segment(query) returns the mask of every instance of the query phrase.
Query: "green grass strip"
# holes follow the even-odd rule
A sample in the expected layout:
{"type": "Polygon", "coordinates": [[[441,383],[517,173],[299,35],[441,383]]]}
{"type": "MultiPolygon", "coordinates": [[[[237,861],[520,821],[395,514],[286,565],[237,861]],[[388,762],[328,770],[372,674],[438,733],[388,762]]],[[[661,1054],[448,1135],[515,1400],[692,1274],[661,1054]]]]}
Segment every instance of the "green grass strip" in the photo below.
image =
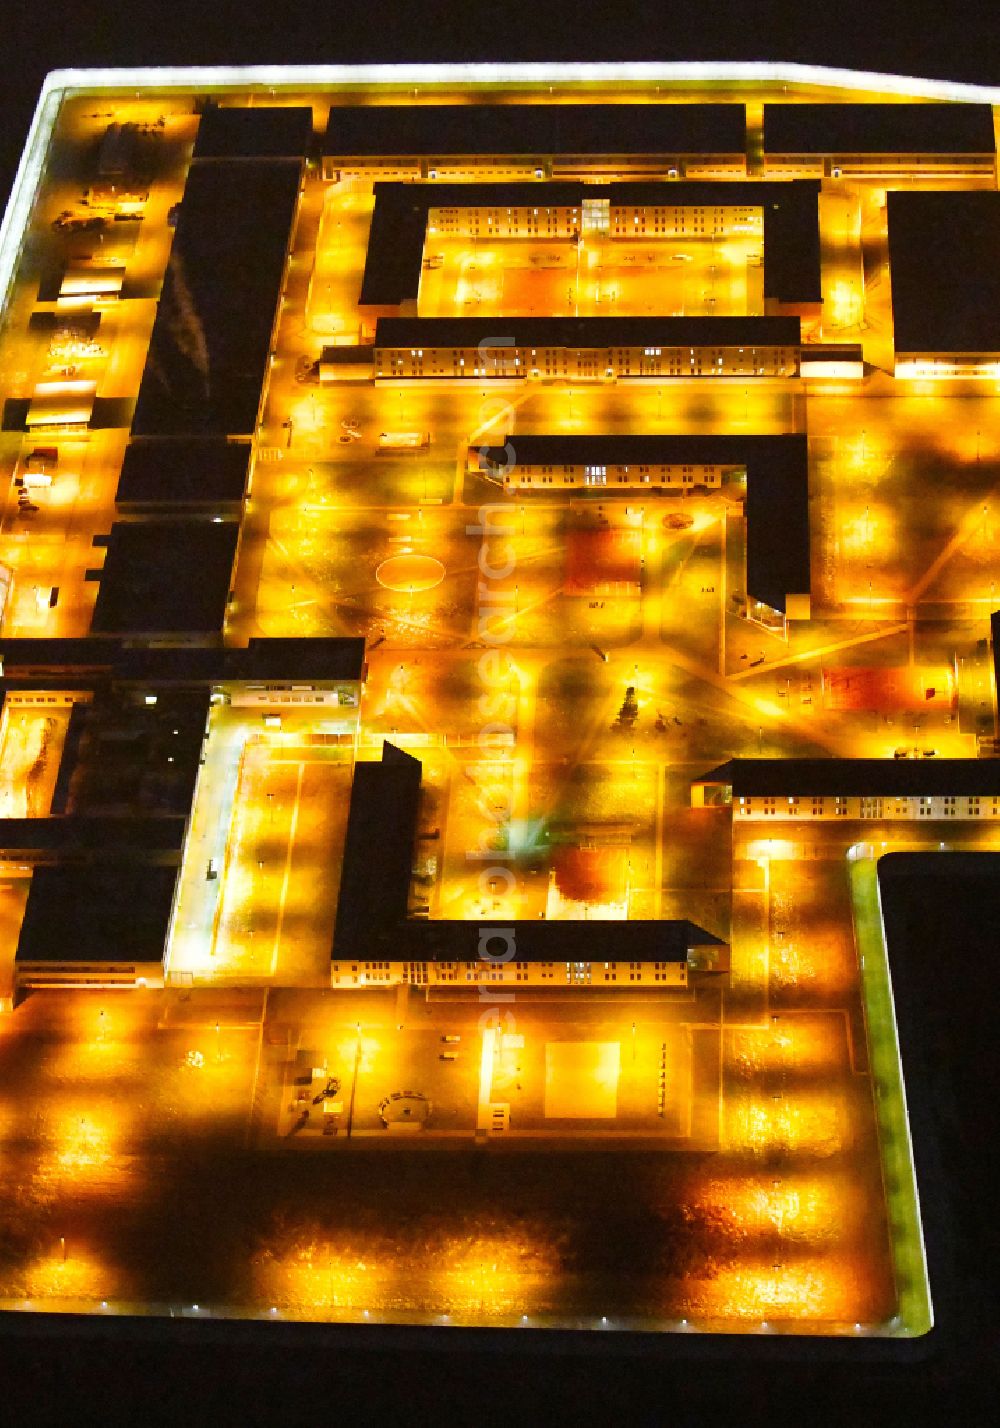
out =
{"type": "Polygon", "coordinates": [[[858,951],[890,1234],[898,1297],[898,1312],[891,1329],[900,1336],[914,1337],[927,1333],[933,1325],[933,1317],[894,1006],[879,893],[876,858],[860,856],[850,862],[850,872],[856,944],[858,951]]]}

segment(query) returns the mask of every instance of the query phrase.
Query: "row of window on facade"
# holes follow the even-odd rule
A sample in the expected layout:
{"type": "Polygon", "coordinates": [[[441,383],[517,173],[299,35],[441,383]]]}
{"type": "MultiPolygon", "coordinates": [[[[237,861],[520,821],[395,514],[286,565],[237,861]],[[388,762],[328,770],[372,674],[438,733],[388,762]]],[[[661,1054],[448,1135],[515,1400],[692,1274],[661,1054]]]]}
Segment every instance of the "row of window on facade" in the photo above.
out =
{"type": "MultiPolygon", "coordinates": [[[[596,219],[614,224],[616,228],[652,227],[656,231],[668,232],[688,227],[703,228],[708,225],[716,229],[738,229],[759,226],[762,221],[762,210],[752,207],[675,205],[671,206],[649,205],[612,205],[607,201],[598,200],[596,204],[585,204],[583,220],[592,222],[596,219]]],[[[465,207],[433,208],[429,214],[429,231],[446,228],[528,224],[533,227],[539,219],[550,226],[578,226],[581,216],[579,209],[556,205],[537,207],[465,207]]]]}
{"type": "MultiPolygon", "coordinates": [[[[641,351],[644,357],[661,357],[666,353],[668,360],[682,362],[686,360],[692,363],[708,354],[712,361],[722,362],[726,354],[744,356],[746,351],[744,347],[729,349],[717,347],[705,348],[689,346],[680,348],[646,347],[641,351]]],[[[554,356],[574,355],[581,360],[611,357],[620,362],[628,362],[639,350],[625,347],[599,348],[584,348],[558,347],[542,349],[543,360],[549,361],[554,356]]],[[[521,349],[511,346],[486,347],[483,356],[492,355],[492,360],[498,362],[512,358],[516,363],[522,360],[521,349]]],[[[464,361],[467,349],[428,348],[430,355],[444,358],[449,350],[452,361],[464,361]]],[[[380,355],[391,361],[402,363],[405,359],[405,350],[383,349],[380,355]]],[[[422,360],[425,354],[424,349],[409,349],[409,358],[422,360]]],[[[532,361],[537,361],[539,348],[525,349],[532,361]]],[[[751,355],[756,357],[759,349],[751,348],[751,355]]]]}
{"type": "MultiPolygon", "coordinates": [[[[554,347],[528,353],[526,349],[496,349],[485,355],[470,347],[466,351],[427,349],[432,372],[463,376],[525,376],[529,371],[547,376],[580,372],[669,377],[722,375],[728,371],[744,375],[781,374],[797,370],[797,351],[780,348],[752,350],[707,348],[583,349],[554,347]]],[[[379,349],[375,355],[377,375],[424,375],[425,350],[379,349]]]]}
{"type": "Polygon", "coordinates": [[[587,962],[580,963],[525,961],[492,962],[484,960],[475,962],[452,962],[446,961],[411,963],[386,961],[341,963],[333,962],[332,971],[339,975],[362,975],[377,976],[391,973],[395,969],[427,976],[428,970],[433,969],[439,977],[463,975],[467,978],[502,973],[505,968],[526,974],[533,969],[540,971],[542,975],[553,976],[561,969],[568,971],[574,968],[590,972],[591,968],[600,965],[605,973],[616,974],[619,970],[638,973],[648,969],[663,973],[677,964],[665,961],[620,963],[613,961],[598,964],[587,962]]]}
{"type": "MultiPolygon", "coordinates": [[[[631,468],[627,467],[613,468],[609,479],[606,467],[584,469],[584,484],[588,486],[607,486],[610,480],[612,484],[634,485],[637,478],[639,484],[654,484],[654,478],[647,467],[631,468]]],[[[669,486],[703,484],[718,485],[719,481],[715,468],[700,468],[697,473],[688,467],[679,472],[677,468],[657,467],[655,474],[655,484],[669,486]]],[[[563,476],[563,484],[574,484],[578,477],[571,474],[563,476]]],[[[537,478],[540,484],[552,484],[553,476],[542,476],[537,478]]]]}
{"type": "Polygon", "coordinates": [[[737,801],[737,812],[744,816],[800,816],[807,813],[817,817],[829,816],[859,816],[863,818],[902,817],[947,817],[970,816],[1000,817],[1000,797],[921,796],[894,798],[871,796],[854,797],[842,796],[830,797],[766,796],[760,797],[740,796],[737,801]]]}

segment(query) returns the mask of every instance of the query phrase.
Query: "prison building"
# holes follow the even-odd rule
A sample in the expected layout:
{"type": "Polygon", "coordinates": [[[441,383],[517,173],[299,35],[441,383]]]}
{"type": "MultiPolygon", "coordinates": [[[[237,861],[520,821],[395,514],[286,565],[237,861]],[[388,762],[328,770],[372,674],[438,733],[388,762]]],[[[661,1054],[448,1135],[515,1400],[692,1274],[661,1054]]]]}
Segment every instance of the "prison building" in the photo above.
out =
{"type": "Polygon", "coordinates": [[[609,380],[636,378],[739,377],[796,377],[799,373],[801,326],[798,317],[739,317],[447,318],[378,318],[374,342],[374,373],[376,381],[424,379],[522,380],[526,379],[609,380]]]}
{"type": "MultiPolygon", "coordinates": [[[[641,987],[659,990],[688,988],[688,960],[650,961],[537,961],[517,960],[494,964],[476,960],[441,960],[349,962],[333,962],[331,976],[333,987],[411,986],[548,988],[599,987],[634,991],[641,987]]],[[[709,951],[709,959],[700,971],[728,971],[728,949],[721,944],[709,951]]],[[[578,958],[585,949],[588,957],[593,957],[593,946],[578,935],[570,952],[578,958]]],[[[599,924],[587,922],[588,931],[599,924]]]]}
{"type": "Polygon", "coordinates": [[[11,708],[69,706],[69,718],[60,747],[50,802],[31,816],[0,818],[0,872],[13,879],[31,880],[14,965],[15,986],[160,985],[178,875],[213,703],[248,703],[272,714],[291,704],[324,704],[325,728],[339,717],[345,733],[324,736],[351,744],[365,671],[364,640],[331,638],[251,639],[246,647],[143,646],[117,637],[0,639],[0,728],[11,708]]]}
{"type": "Polygon", "coordinates": [[[239,522],[217,518],[180,518],[115,522],[104,541],[105,561],[87,572],[87,578],[99,584],[92,620],[93,632],[104,635],[171,636],[197,643],[222,642],[239,537],[239,522]]]}
{"type": "Polygon", "coordinates": [[[406,920],[422,774],[420,761],[384,740],[381,761],[358,761],[355,766],[345,840],[333,947],[336,954],[348,954],[406,920]]]}
{"type": "MultiPolygon", "coordinates": [[[[607,199],[601,197],[612,186],[552,181],[545,183],[496,184],[488,183],[407,185],[411,192],[415,190],[426,214],[427,234],[431,237],[451,236],[478,239],[519,239],[574,240],[583,232],[607,230],[600,218],[607,208],[607,199]]],[[[397,190],[403,186],[376,184],[376,204],[381,190],[388,188],[397,190]]]]}
{"type": "Polygon", "coordinates": [[[906,178],[914,174],[941,177],[965,175],[994,176],[996,155],[992,110],[988,104],[916,102],[909,103],[877,102],[869,103],[777,103],[764,105],[763,128],[764,171],[767,176],[857,177],[879,179],[906,178]]]}
{"type": "Polygon", "coordinates": [[[692,806],[731,808],[734,820],[776,821],[813,819],[852,820],[976,820],[1000,818],[1000,759],[892,758],[888,759],[734,759],[718,767],[692,783],[692,806]]]}
{"type": "Polygon", "coordinates": [[[692,972],[720,973],[729,970],[729,944],[688,921],[611,921],[513,920],[492,928],[475,921],[411,919],[367,941],[367,956],[346,956],[336,951],[331,962],[331,985],[345,987],[400,985],[427,987],[511,986],[554,988],[598,986],[609,990],[686,989],[692,972]]]}
{"type": "Polygon", "coordinates": [[[176,438],[169,440],[138,440],[130,442],[126,450],[115,497],[116,510],[122,515],[200,515],[238,517],[242,515],[249,484],[251,450],[249,441],[228,441],[215,438],[176,438]]]}
{"type": "Polygon", "coordinates": [[[998,745],[1000,745],[1000,611],[994,611],[990,617],[990,631],[989,642],[992,659],[992,684],[994,719],[994,735],[998,745]]]}
{"type": "Polygon", "coordinates": [[[171,696],[176,690],[207,690],[213,703],[265,707],[277,711],[288,705],[325,705],[354,724],[367,671],[364,639],[350,637],[251,637],[247,646],[139,645],[109,635],[84,639],[0,638],[0,696],[13,690],[34,695],[40,690],[93,690],[101,686],[130,691],[135,698],[152,708],[164,703],[172,709],[171,696]]]}
{"type": "Polygon", "coordinates": [[[742,475],[776,457],[781,461],[794,449],[801,459],[801,439],[791,436],[628,434],[558,435],[509,435],[503,445],[470,448],[470,464],[511,491],[535,489],[592,488],[603,490],[664,489],[678,491],[697,486],[718,488],[727,477],[742,475]]]}
{"type": "Polygon", "coordinates": [[[725,482],[744,498],[746,521],[746,615],[767,620],[770,611],[785,619],[809,619],[811,580],[809,550],[807,438],[803,435],[549,435],[508,437],[505,444],[470,450],[470,462],[509,491],[591,490],[602,493],[661,490],[684,493],[699,487],[717,488],[725,482]]]}
{"type": "Polygon", "coordinates": [[[238,707],[259,707],[278,714],[286,708],[323,706],[327,711],[324,726],[342,729],[332,736],[344,740],[357,723],[363,685],[367,674],[364,639],[350,637],[251,637],[246,647],[187,648],[158,646],[124,649],[114,666],[117,683],[144,690],[191,685],[211,687],[213,702],[238,707]]]}
{"type": "Polygon", "coordinates": [[[926,380],[983,378],[995,381],[1000,374],[1000,192],[902,191],[887,194],[887,217],[896,377],[926,380]]]}
{"type": "Polygon", "coordinates": [[[35,867],[31,880],[15,958],[15,983],[21,989],[78,986],[104,987],[161,986],[163,949],[167,938],[179,871],[178,864],[149,863],[108,850],[99,860],[83,864],[55,864],[35,867]]]}
{"type": "Polygon", "coordinates": [[[818,181],[805,180],[779,183],[707,182],[515,183],[377,183],[360,302],[365,307],[397,307],[418,302],[422,271],[435,264],[434,240],[441,238],[570,241],[589,235],[620,241],[689,238],[693,240],[743,236],[762,247],[764,299],[810,311],[821,302],[818,181]]]}
{"type": "Polygon", "coordinates": [[[674,451],[671,441],[685,442],[685,438],[630,436],[592,437],[533,436],[508,438],[505,445],[469,449],[471,467],[501,484],[506,491],[592,489],[609,492],[649,489],[678,493],[698,487],[719,488],[726,477],[745,474],[744,462],[713,459],[711,447],[687,452],[682,447],[674,451]]]}
{"type": "Polygon", "coordinates": [[[331,980],[333,986],[503,984],[541,986],[596,985],[611,987],[687,987],[689,970],[728,971],[729,947],[723,940],[688,921],[514,921],[488,928],[479,921],[431,920],[410,914],[410,885],[417,833],[422,766],[418,760],[385,740],[380,761],[357,762],[352,789],[331,958],[331,980]]]}
{"type": "Polygon", "coordinates": [[[15,955],[14,978],[16,987],[30,988],[75,985],[128,986],[162,983],[162,960],[181,857],[186,820],[182,817],[67,816],[0,819],[0,865],[10,877],[31,877],[15,955]]]}
{"type": "Polygon", "coordinates": [[[210,99],[202,108],[192,158],[194,162],[205,160],[225,160],[288,159],[301,163],[308,155],[313,140],[313,113],[309,106],[271,105],[220,105],[210,99]]]}
{"type": "Polygon", "coordinates": [[[540,178],[614,172],[627,172],[665,178],[685,175],[708,178],[742,175],[746,170],[746,107],[736,103],[552,104],[542,99],[536,103],[476,103],[460,105],[419,103],[331,106],[324,142],[323,176],[332,181],[376,171],[385,176],[462,179],[479,177],[540,178]]]}
{"type": "Polygon", "coordinates": [[[204,158],[192,163],[179,209],[175,232],[133,418],[132,433],[134,437],[252,437],[258,422],[286,266],[298,207],[303,167],[302,158],[204,158]]]}

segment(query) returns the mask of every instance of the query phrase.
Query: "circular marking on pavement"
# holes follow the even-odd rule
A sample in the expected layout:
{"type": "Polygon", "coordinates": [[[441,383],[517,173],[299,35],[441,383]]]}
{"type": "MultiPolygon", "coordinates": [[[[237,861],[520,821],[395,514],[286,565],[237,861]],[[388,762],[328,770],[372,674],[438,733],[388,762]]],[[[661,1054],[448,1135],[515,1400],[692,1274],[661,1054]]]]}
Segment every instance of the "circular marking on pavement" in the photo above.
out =
{"type": "Polygon", "coordinates": [[[433,556],[411,552],[393,556],[382,562],[376,570],[376,580],[384,587],[397,593],[416,593],[433,589],[442,581],[446,572],[443,564],[433,556]]]}

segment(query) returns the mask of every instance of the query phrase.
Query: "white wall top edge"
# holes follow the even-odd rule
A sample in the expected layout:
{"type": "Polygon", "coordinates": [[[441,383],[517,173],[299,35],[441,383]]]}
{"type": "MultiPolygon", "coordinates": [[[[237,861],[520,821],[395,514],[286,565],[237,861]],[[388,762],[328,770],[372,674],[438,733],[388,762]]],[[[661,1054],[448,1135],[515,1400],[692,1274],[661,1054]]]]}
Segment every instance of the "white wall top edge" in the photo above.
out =
{"type": "Polygon", "coordinates": [[[66,69],[49,72],[44,82],[8,203],[0,221],[0,316],[4,308],[17,261],[22,234],[26,230],[60,103],[67,92],[135,89],[191,91],[206,88],[251,88],[299,92],[348,85],[406,85],[547,83],[560,86],[598,82],[647,84],[708,83],[795,85],[907,96],[917,99],[1000,104],[1000,87],[773,61],[713,61],[637,62],[542,62],[506,63],[218,66],[66,69]]]}
{"type": "Polygon", "coordinates": [[[662,83],[721,81],[801,84],[973,102],[1000,103],[1000,87],[775,61],[688,61],[667,63],[638,61],[634,62],[557,62],[426,64],[289,65],[161,67],[125,69],[69,69],[50,72],[45,81],[43,95],[53,90],[144,87],[188,89],[203,86],[256,86],[297,89],[342,84],[423,84],[466,83],[473,84],[621,82],[662,83]]]}

